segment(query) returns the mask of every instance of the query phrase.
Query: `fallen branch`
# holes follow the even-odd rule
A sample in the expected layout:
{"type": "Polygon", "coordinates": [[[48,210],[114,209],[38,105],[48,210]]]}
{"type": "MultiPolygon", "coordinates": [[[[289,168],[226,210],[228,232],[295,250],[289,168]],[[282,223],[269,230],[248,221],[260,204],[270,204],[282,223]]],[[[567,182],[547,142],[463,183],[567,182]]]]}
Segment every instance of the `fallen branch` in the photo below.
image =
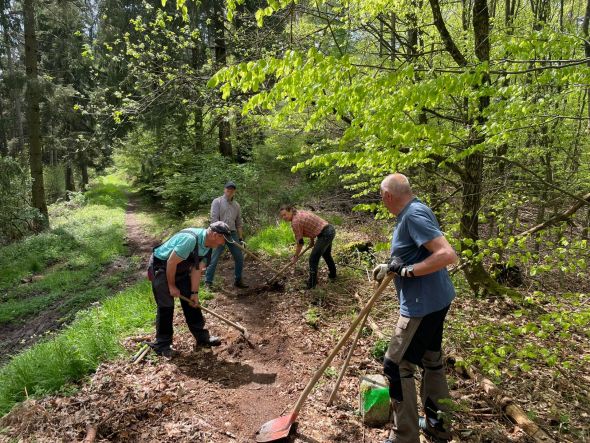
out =
{"type": "Polygon", "coordinates": [[[528,230],[518,234],[518,237],[523,237],[532,234],[541,230],[549,226],[555,225],[557,223],[566,220],[583,206],[586,204],[590,204],[590,193],[585,195],[577,198],[579,201],[564,212],[548,220],[533,227],[528,230]]]}
{"type": "Polygon", "coordinates": [[[529,419],[525,411],[509,397],[504,396],[500,389],[490,380],[476,373],[474,368],[466,365],[460,357],[454,356],[449,356],[446,361],[458,372],[477,382],[481,387],[510,419],[526,432],[535,442],[545,443],[556,441],[535,423],[529,419]]]}

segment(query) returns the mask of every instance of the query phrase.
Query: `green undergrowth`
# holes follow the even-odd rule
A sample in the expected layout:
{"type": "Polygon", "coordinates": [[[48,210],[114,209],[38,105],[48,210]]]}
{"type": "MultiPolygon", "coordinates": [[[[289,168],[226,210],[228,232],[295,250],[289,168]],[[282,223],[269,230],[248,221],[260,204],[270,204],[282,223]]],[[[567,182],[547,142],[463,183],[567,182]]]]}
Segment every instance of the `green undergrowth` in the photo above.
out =
{"type": "Polygon", "coordinates": [[[3,271],[0,276],[0,323],[15,321],[40,312],[57,302],[66,315],[69,308],[75,310],[110,294],[109,288],[121,282],[133,261],[125,258],[120,265],[105,273],[105,267],[124,254],[126,188],[125,182],[115,176],[106,176],[98,179],[85,194],[76,194],[70,201],[53,204],[50,208],[51,229],[7,246],[0,248],[0,267],[3,271]]]}
{"type": "Polygon", "coordinates": [[[552,301],[551,311],[539,312],[539,305],[548,306],[548,297],[537,291],[537,298],[534,302],[530,300],[524,308],[515,310],[502,318],[488,317],[483,313],[473,310],[454,313],[450,318],[453,340],[461,341],[463,349],[468,349],[467,363],[478,365],[486,375],[497,381],[507,377],[517,377],[519,373],[525,373],[547,367],[556,377],[568,370],[583,371],[590,362],[590,356],[583,350],[590,337],[590,308],[584,304],[588,294],[576,293],[562,293],[560,302],[552,301]],[[470,328],[465,328],[462,324],[470,324],[470,328]]]}
{"type": "Polygon", "coordinates": [[[57,392],[66,392],[74,384],[96,369],[101,362],[115,358],[125,352],[120,342],[122,338],[150,327],[154,317],[155,307],[148,281],[143,281],[108,299],[100,306],[80,311],[71,325],[57,334],[37,344],[17,355],[0,370],[0,414],[6,414],[15,404],[29,397],[37,397],[57,392]]]}
{"type": "Polygon", "coordinates": [[[247,247],[254,251],[261,251],[267,254],[272,255],[285,256],[293,253],[294,243],[294,236],[290,224],[282,221],[280,223],[268,226],[262,229],[253,236],[247,239],[247,247]]]}

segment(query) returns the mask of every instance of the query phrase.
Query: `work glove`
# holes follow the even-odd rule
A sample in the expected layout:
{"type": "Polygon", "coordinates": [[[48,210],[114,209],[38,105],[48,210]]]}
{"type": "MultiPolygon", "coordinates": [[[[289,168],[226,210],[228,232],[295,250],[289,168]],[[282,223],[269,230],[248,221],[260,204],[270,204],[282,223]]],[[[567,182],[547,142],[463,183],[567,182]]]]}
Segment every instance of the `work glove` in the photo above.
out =
{"type": "Polygon", "coordinates": [[[373,269],[372,274],[374,280],[380,283],[385,277],[388,272],[388,264],[379,264],[373,269]]]}
{"type": "Polygon", "coordinates": [[[414,277],[413,270],[413,266],[408,266],[404,263],[402,259],[396,256],[392,256],[388,264],[388,271],[396,274],[402,277],[414,277]]]}

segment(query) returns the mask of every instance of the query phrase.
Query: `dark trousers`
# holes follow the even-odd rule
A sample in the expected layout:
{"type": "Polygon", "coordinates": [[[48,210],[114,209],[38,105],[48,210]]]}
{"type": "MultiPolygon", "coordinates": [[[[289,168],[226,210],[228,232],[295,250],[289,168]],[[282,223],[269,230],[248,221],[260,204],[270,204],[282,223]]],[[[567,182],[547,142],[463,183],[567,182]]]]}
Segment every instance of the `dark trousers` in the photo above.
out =
{"type": "Polygon", "coordinates": [[[332,247],[332,243],[335,237],[335,228],[330,224],[325,227],[317,237],[309,259],[310,278],[312,277],[317,278],[318,267],[321,256],[323,257],[328,267],[330,278],[336,278],[336,266],[331,254],[332,247]]]}
{"type": "MultiPolygon", "coordinates": [[[[152,282],[152,289],[157,306],[156,323],[156,338],[155,349],[161,349],[169,348],[172,344],[173,332],[174,298],[170,296],[166,274],[165,267],[155,267],[154,272],[154,279],[152,282]]],[[[198,342],[205,342],[209,340],[209,334],[208,330],[204,329],[205,321],[201,309],[194,308],[187,302],[181,299],[181,305],[188,328],[198,342]]],[[[182,295],[191,298],[191,291],[190,274],[186,273],[176,276],[175,282],[182,295]]]]}

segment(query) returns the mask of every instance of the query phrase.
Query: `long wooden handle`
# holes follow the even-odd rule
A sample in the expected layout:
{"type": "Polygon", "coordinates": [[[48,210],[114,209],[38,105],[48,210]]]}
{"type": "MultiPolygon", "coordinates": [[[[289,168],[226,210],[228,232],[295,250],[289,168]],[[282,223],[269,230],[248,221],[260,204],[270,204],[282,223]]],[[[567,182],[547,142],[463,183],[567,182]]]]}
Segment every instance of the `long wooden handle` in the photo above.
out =
{"type": "Polygon", "coordinates": [[[308,383],[306,387],[300,396],[292,412],[294,419],[298,414],[304,402],[317,382],[331,362],[346,342],[361,321],[367,316],[377,299],[386,288],[394,277],[394,273],[388,273],[373,295],[352,323],[344,335],[308,383]]]}
{"type": "Polygon", "coordinates": [[[217,318],[222,321],[238,330],[243,334],[246,335],[247,331],[244,327],[238,324],[233,322],[211,310],[200,305],[198,307],[194,305],[193,301],[183,295],[179,295],[179,298],[188,302],[191,306],[197,308],[195,309],[200,309],[217,318]]]}
{"type": "MultiPolygon", "coordinates": [[[[267,284],[271,284],[273,282],[292,266],[295,264],[291,262],[290,262],[286,265],[276,274],[269,280],[268,280],[267,284]]],[[[301,252],[298,257],[300,257],[304,255],[311,247],[311,245],[307,245],[301,252]]]]}
{"type": "Polygon", "coordinates": [[[269,265],[255,254],[244,247],[238,242],[234,241],[235,242],[231,242],[238,247],[241,250],[252,257],[261,264],[265,267],[272,272],[276,271],[269,265]]]}
{"type": "Polygon", "coordinates": [[[362,334],[363,328],[368,318],[369,314],[368,312],[361,322],[356,335],[352,343],[348,354],[343,364],[340,372],[327,403],[328,407],[333,403],[336,397],[338,389],[348,367],[355,348],[359,339],[362,334]]]}

